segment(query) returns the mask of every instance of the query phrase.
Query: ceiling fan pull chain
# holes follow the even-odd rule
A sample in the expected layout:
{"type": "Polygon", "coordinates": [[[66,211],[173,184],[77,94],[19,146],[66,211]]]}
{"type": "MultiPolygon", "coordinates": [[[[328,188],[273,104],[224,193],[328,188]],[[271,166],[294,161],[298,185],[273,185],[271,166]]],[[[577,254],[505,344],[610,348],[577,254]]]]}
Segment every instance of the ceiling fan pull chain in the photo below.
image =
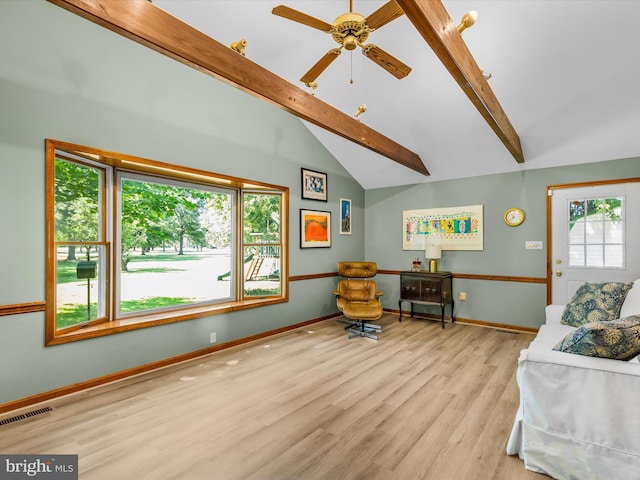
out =
{"type": "Polygon", "coordinates": [[[350,54],[350,84],[353,84],[353,51],[351,51],[350,54]]]}

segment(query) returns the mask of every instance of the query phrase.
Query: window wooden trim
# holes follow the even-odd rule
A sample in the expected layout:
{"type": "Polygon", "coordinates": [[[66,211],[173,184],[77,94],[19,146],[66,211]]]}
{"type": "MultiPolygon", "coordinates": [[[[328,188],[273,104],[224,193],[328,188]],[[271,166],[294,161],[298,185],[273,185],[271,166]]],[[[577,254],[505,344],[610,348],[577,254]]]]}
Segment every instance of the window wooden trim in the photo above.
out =
{"type": "Polygon", "coordinates": [[[54,345],[130,331],[205,317],[215,315],[276,304],[288,302],[288,297],[284,298],[251,299],[183,309],[178,312],[166,312],[143,315],[132,318],[116,320],[80,327],[69,328],[62,331],[58,330],[54,336],[47,340],[46,346],[54,345]]]}

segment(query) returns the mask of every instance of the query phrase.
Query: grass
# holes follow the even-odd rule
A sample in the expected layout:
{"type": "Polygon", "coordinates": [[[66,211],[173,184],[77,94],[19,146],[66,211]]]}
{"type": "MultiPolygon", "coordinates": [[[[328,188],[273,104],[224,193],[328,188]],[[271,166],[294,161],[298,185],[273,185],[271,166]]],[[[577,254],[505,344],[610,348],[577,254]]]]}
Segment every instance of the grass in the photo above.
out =
{"type": "MultiPolygon", "coordinates": [[[[148,255],[135,257],[129,262],[129,266],[150,261],[162,261],[171,262],[193,260],[199,260],[203,256],[195,255],[186,255],[168,254],[154,255],[146,254],[148,255]]],[[[58,262],[57,283],[60,284],[77,282],[78,280],[76,271],[78,262],[74,261],[63,260],[58,262]]],[[[128,273],[161,273],[173,271],[187,271],[182,269],[167,267],[152,267],[144,268],[131,269],[128,273]]]]}
{"type": "Polygon", "coordinates": [[[69,304],[65,304],[60,308],[58,309],[56,317],[57,325],[58,329],[76,325],[86,322],[97,317],[97,303],[92,303],[89,305],[90,309],[90,315],[88,320],[87,305],[69,304]]]}
{"type": "MultiPolygon", "coordinates": [[[[121,309],[122,313],[181,305],[186,303],[190,303],[192,299],[181,297],[152,297],[136,300],[121,301],[121,309]]],[[[87,316],[87,305],[71,304],[65,304],[57,311],[57,328],[64,328],[81,324],[88,321],[87,316]]],[[[91,313],[90,320],[97,319],[97,303],[93,303],[89,304],[91,313]]]]}
{"type": "Polygon", "coordinates": [[[187,254],[179,255],[176,253],[166,254],[168,253],[148,253],[144,255],[136,255],[131,258],[130,263],[140,263],[150,261],[185,261],[198,260],[202,259],[204,255],[194,254],[187,254]]]}
{"type": "Polygon", "coordinates": [[[77,262],[73,261],[63,261],[58,261],[57,283],[59,284],[70,283],[79,281],[77,277],[76,272],[77,262]]]}
{"type": "Polygon", "coordinates": [[[193,302],[193,299],[182,297],[151,297],[142,299],[122,301],[121,304],[120,309],[122,313],[151,309],[167,307],[189,303],[193,302]]]}
{"type": "Polygon", "coordinates": [[[128,274],[149,273],[163,273],[173,271],[187,271],[187,269],[182,269],[162,267],[150,267],[148,268],[137,268],[133,270],[128,270],[127,272],[128,274]]]}
{"type": "Polygon", "coordinates": [[[245,292],[245,296],[250,296],[254,297],[259,296],[270,296],[279,295],[280,293],[280,289],[278,288],[267,289],[261,288],[258,288],[254,289],[246,289],[245,292]]]}

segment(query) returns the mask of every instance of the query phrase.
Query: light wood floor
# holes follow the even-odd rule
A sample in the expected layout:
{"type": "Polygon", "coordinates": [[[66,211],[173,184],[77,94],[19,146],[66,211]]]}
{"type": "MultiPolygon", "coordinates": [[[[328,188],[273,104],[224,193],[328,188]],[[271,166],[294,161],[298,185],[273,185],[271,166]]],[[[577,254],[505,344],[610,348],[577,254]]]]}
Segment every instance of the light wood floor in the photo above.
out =
{"type": "Polygon", "coordinates": [[[438,322],[405,318],[398,324],[396,315],[386,314],[378,323],[385,327],[378,342],[362,338],[348,339],[342,325],[333,319],[92,390],[46,403],[55,409],[50,413],[0,426],[0,451],[4,454],[79,454],[80,479],[283,480],[328,479],[397,480],[542,480],[550,477],[527,471],[519,458],[505,455],[505,448],[518,402],[515,372],[519,351],[527,346],[534,335],[452,323],[443,331],[438,322]]]}

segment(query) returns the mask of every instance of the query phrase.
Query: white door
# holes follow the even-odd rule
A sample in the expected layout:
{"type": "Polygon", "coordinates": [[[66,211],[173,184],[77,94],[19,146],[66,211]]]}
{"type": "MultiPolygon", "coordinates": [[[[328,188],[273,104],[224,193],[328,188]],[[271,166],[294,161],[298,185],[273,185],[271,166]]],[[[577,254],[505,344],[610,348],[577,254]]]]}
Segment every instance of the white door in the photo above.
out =
{"type": "Polygon", "coordinates": [[[550,187],[552,238],[551,250],[552,288],[552,304],[566,304],[580,285],[585,282],[626,281],[634,281],[640,277],[640,182],[629,182],[598,185],[583,187],[554,189],[550,187]]]}

